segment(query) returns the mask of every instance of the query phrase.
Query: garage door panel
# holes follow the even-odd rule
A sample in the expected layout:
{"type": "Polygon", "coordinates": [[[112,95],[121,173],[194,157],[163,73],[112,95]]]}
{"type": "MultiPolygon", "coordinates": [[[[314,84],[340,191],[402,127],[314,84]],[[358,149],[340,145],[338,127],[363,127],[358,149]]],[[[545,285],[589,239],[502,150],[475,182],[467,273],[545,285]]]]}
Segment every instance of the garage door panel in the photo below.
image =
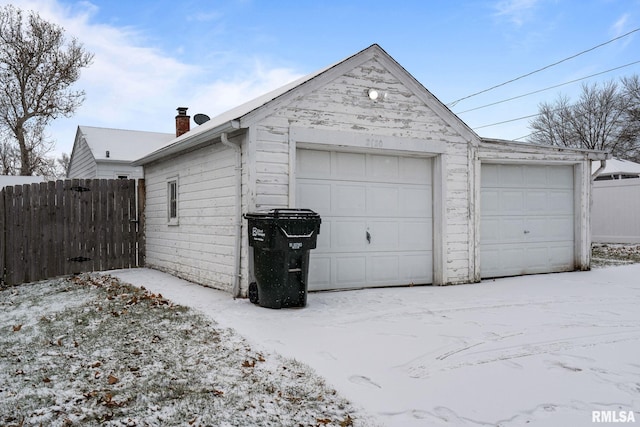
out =
{"type": "Polygon", "coordinates": [[[499,165],[498,178],[498,185],[504,187],[508,188],[513,187],[524,187],[524,171],[522,167],[518,165],[499,165]]]}
{"type": "Polygon", "coordinates": [[[396,279],[399,275],[399,258],[397,254],[389,254],[391,255],[373,256],[369,258],[368,273],[368,283],[377,284],[383,284],[396,279]]]}
{"type": "Polygon", "coordinates": [[[321,214],[331,211],[331,184],[327,183],[307,183],[303,182],[298,189],[299,201],[300,206],[305,206],[305,207],[321,214]]]}
{"type": "Polygon", "coordinates": [[[524,172],[526,175],[526,179],[525,183],[526,187],[531,188],[549,188],[548,183],[548,175],[546,166],[541,165],[541,166],[524,166],[524,172]]]}
{"type": "Polygon", "coordinates": [[[525,205],[526,213],[530,215],[539,212],[544,213],[548,211],[548,192],[543,190],[530,190],[526,192],[525,201],[525,205]]]}
{"type": "Polygon", "coordinates": [[[319,286],[326,287],[330,286],[332,282],[332,258],[329,256],[321,256],[314,256],[313,261],[314,262],[310,262],[308,276],[308,280],[310,283],[314,283],[319,286]]]}
{"type": "Polygon", "coordinates": [[[303,173],[305,177],[315,177],[320,178],[327,175],[327,171],[331,171],[331,157],[329,152],[313,150],[305,150],[299,152],[296,157],[297,165],[297,169],[303,173]]]}
{"type": "Polygon", "coordinates": [[[483,215],[488,216],[500,213],[500,200],[499,191],[495,189],[482,189],[481,195],[483,215]]]}
{"type": "MultiPolygon", "coordinates": [[[[398,250],[400,246],[399,233],[399,224],[395,221],[391,222],[387,221],[373,221],[368,223],[367,229],[370,237],[370,243],[367,241],[367,250],[374,251],[391,251],[398,250]]],[[[360,237],[366,240],[366,232],[365,235],[360,237]]]]}
{"type": "MultiPolygon", "coordinates": [[[[317,237],[316,245],[316,249],[320,251],[328,251],[331,247],[332,237],[333,221],[325,219],[321,217],[321,226],[319,235],[317,237]]],[[[319,212],[315,210],[315,208],[314,211],[319,212]]]]}
{"type": "Polygon", "coordinates": [[[492,218],[485,218],[481,223],[481,237],[480,235],[481,242],[488,244],[493,243],[500,241],[500,219],[491,217],[492,218]]]}
{"type": "Polygon", "coordinates": [[[366,206],[368,215],[373,214],[377,216],[397,216],[400,202],[399,189],[396,187],[371,184],[373,185],[367,186],[366,206]]]}
{"type": "Polygon", "coordinates": [[[384,182],[389,180],[394,181],[398,179],[400,175],[399,165],[399,161],[398,157],[375,155],[371,155],[370,159],[367,163],[367,176],[375,180],[384,182]]]}
{"type": "Polygon", "coordinates": [[[433,209],[432,207],[431,186],[425,186],[421,187],[413,186],[407,186],[399,188],[399,206],[403,216],[405,217],[412,216],[423,218],[432,216],[433,209]]]}
{"type": "Polygon", "coordinates": [[[574,260],[571,254],[571,245],[563,245],[553,246],[549,248],[549,256],[554,267],[560,271],[565,270],[573,270],[574,260]]]}
{"type": "Polygon", "coordinates": [[[431,258],[433,254],[429,251],[406,254],[402,254],[399,259],[400,261],[400,270],[399,272],[401,280],[406,284],[428,284],[432,283],[432,273],[431,264],[424,262],[425,258],[431,258]]]}
{"type": "Polygon", "coordinates": [[[556,190],[554,191],[549,191],[548,195],[549,203],[549,211],[555,213],[561,213],[569,215],[573,214],[573,208],[574,204],[573,197],[573,190],[556,190]]]}
{"type": "Polygon", "coordinates": [[[360,220],[343,220],[337,219],[332,221],[331,240],[330,249],[334,252],[339,252],[362,251],[367,250],[366,230],[367,226],[365,222],[360,220]]]}
{"type": "Polygon", "coordinates": [[[574,239],[574,214],[573,166],[527,165],[482,165],[481,167],[481,185],[480,264],[482,277],[493,277],[569,270],[573,267],[574,239]]]}
{"type": "Polygon", "coordinates": [[[366,256],[341,256],[333,259],[336,273],[335,282],[338,286],[342,285],[355,286],[364,286],[366,283],[366,256]]]}
{"type": "Polygon", "coordinates": [[[366,212],[366,197],[367,189],[365,185],[355,185],[338,182],[333,185],[332,192],[332,199],[331,208],[328,213],[329,215],[348,216],[363,216],[366,212]]]}
{"type": "Polygon", "coordinates": [[[522,213],[524,206],[525,195],[523,190],[504,190],[500,192],[500,212],[503,214],[517,214],[522,213]]]}
{"type": "Polygon", "coordinates": [[[574,235],[574,230],[573,226],[574,222],[573,217],[557,217],[555,218],[550,218],[547,225],[547,235],[549,241],[573,241],[574,235]]]}
{"type": "Polygon", "coordinates": [[[421,158],[403,157],[399,157],[400,167],[400,179],[404,182],[409,182],[419,184],[432,184],[432,177],[431,168],[425,163],[425,159],[421,158]]]}
{"type": "Polygon", "coordinates": [[[399,233],[398,234],[398,240],[403,243],[403,247],[406,249],[414,249],[418,250],[423,249],[432,250],[433,236],[433,229],[431,221],[405,221],[398,224],[399,233]]]}
{"type": "MultiPolygon", "coordinates": [[[[366,159],[364,154],[338,152],[333,154],[335,170],[330,176],[335,179],[349,180],[352,179],[365,179],[367,174],[366,159]]],[[[329,151],[327,154],[331,154],[329,151]]],[[[325,177],[327,176],[325,172],[325,177]]]]}
{"type": "Polygon", "coordinates": [[[562,188],[573,191],[573,177],[574,173],[572,167],[547,167],[548,179],[548,187],[553,188],[562,188]]]}
{"type": "Polygon", "coordinates": [[[327,157],[317,154],[307,155],[310,150],[300,149],[297,153],[296,203],[299,208],[311,207],[322,216],[322,226],[316,249],[312,250],[309,278],[309,290],[349,288],[371,286],[407,285],[413,283],[432,283],[433,255],[431,164],[431,159],[354,153],[328,152],[331,167],[326,169],[327,157]],[[299,169],[309,167],[312,159],[321,159],[325,169],[323,174],[314,166],[311,172],[299,169]]]}
{"type": "Polygon", "coordinates": [[[481,174],[481,187],[484,191],[485,189],[494,188],[499,186],[499,177],[498,172],[499,170],[497,165],[487,164],[483,164],[481,174]]]}
{"type": "Polygon", "coordinates": [[[502,218],[499,222],[499,241],[508,242],[512,243],[515,242],[522,242],[525,237],[525,219],[521,217],[508,217],[502,218]]]}

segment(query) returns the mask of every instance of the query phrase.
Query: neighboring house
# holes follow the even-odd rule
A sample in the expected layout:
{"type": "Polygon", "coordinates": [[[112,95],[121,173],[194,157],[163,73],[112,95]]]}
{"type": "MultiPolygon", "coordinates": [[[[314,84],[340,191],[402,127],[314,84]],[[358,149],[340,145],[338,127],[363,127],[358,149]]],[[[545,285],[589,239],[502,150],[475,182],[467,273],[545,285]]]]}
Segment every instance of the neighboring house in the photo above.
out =
{"type": "MultiPolygon", "coordinates": [[[[610,159],[606,161],[606,165],[604,169],[600,171],[594,181],[616,180],[635,178],[640,178],[640,164],[631,161],[619,159],[610,159]]],[[[595,164],[592,167],[592,171],[595,172],[599,169],[599,165],[595,164]]]]}
{"type": "Polygon", "coordinates": [[[0,189],[9,186],[28,184],[36,183],[45,182],[45,177],[39,176],[22,176],[4,175],[0,175],[0,189]]]}
{"type": "MultiPolygon", "coordinates": [[[[606,160],[606,166],[595,179],[593,184],[592,227],[592,241],[600,243],[640,244],[640,164],[629,161],[616,159],[606,160]]],[[[599,168],[592,166],[595,172],[599,168]]]]}
{"type": "Polygon", "coordinates": [[[70,160],[68,178],[97,178],[110,179],[121,178],[132,179],[143,178],[143,168],[139,166],[132,166],[131,162],[161,147],[175,138],[175,134],[115,129],[85,126],[78,126],[70,160]]]}
{"type": "MultiPolygon", "coordinates": [[[[477,282],[483,278],[590,268],[589,208],[592,160],[606,160],[607,153],[527,144],[481,138],[376,44],[353,56],[227,112],[183,134],[168,145],[134,162],[145,167],[146,191],[146,264],[201,284],[245,295],[253,274],[243,213],[274,208],[311,208],[322,216],[318,247],[311,251],[309,290],[319,290],[419,284],[443,285],[477,282]]],[[[189,119],[184,110],[176,118],[177,124],[189,119]]]]}

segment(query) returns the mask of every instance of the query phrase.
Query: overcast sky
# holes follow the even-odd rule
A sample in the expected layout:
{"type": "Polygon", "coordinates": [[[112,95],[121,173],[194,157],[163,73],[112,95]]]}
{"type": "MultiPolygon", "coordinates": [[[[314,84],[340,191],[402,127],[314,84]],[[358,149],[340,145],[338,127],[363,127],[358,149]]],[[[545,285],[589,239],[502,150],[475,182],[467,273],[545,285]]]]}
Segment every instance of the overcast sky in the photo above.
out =
{"type": "Polygon", "coordinates": [[[38,11],[43,18],[61,24],[70,36],[76,36],[95,57],[92,65],[84,70],[76,88],[86,90],[86,101],[71,119],[58,119],[48,130],[56,144],[56,153],[71,152],[77,126],[82,125],[174,133],[176,107],[189,107],[189,114],[203,113],[213,116],[279,86],[341,60],[377,42],[410,73],[481,136],[514,139],[529,135],[528,118],[493,126],[489,125],[538,113],[538,103],[555,100],[560,93],[577,100],[581,84],[599,82],[640,73],[640,64],[627,65],[640,60],[640,31],[517,81],[452,105],[453,101],[505,82],[557,62],[640,28],[640,0],[482,0],[470,1],[420,0],[413,1],[337,0],[100,0],[86,1],[64,0],[0,0],[0,4],[12,3],[22,9],[38,11]],[[624,66],[616,71],[470,112],[464,111],[624,66]]]}

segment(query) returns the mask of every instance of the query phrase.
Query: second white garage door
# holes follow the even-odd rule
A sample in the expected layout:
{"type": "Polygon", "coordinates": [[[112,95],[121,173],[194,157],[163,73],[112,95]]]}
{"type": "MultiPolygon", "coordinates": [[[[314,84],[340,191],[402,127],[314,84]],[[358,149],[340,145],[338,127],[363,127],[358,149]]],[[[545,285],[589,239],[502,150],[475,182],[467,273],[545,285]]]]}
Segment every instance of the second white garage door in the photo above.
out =
{"type": "Polygon", "coordinates": [[[481,208],[480,259],[481,276],[484,278],[510,276],[526,274],[568,271],[574,269],[574,183],[572,166],[501,165],[494,164],[481,164],[481,208]]]}
{"type": "Polygon", "coordinates": [[[318,290],[432,283],[432,178],[431,159],[299,149],[296,155],[296,205],[301,208],[309,208],[321,214],[322,224],[317,248],[312,250],[309,274],[309,290],[318,290]]]}

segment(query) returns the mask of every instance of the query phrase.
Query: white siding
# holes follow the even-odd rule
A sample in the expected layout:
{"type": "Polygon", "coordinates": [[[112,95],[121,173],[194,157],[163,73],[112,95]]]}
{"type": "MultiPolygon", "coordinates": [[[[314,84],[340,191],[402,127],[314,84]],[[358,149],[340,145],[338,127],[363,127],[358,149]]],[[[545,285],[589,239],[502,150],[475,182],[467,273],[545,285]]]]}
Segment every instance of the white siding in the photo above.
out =
{"type": "Polygon", "coordinates": [[[640,179],[632,179],[601,181],[594,181],[593,186],[592,227],[592,238],[594,242],[611,243],[640,243],[640,179]]]}
{"type": "Polygon", "coordinates": [[[96,170],[95,178],[104,179],[115,179],[122,175],[128,176],[128,179],[137,179],[145,177],[142,166],[134,167],[127,163],[111,162],[102,162],[98,162],[96,170]]]}
{"type": "Polygon", "coordinates": [[[70,178],[87,179],[96,178],[97,172],[97,165],[89,147],[84,138],[80,137],[76,142],[72,154],[71,163],[68,177],[70,178]]]}
{"type": "Polygon", "coordinates": [[[216,143],[146,167],[146,213],[147,265],[173,274],[191,281],[231,292],[234,276],[235,226],[234,206],[235,198],[235,156],[233,151],[220,143],[216,143]],[[178,226],[168,225],[167,212],[167,179],[178,176],[178,226]]]}
{"type": "MultiPolygon", "coordinates": [[[[446,249],[447,270],[444,274],[446,283],[464,283],[470,280],[469,247],[469,215],[468,142],[461,137],[460,132],[445,121],[408,88],[389,70],[374,58],[304,97],[291,103],[256,125],[256,140],[255,173],[257,182],[255,190],[256,209],[287,207],[289,203],[289,175],[293,170],[289,142],[297,142],[291,138],[290,131],[292,127],[332,131],[341,131],[348,135],[353,133],[442,143],[446,144],[446,178],[449,189],[446,194],[446,229],[436,231],[445,235],[448,242],[446,249]],[[371,101],[366,94],[369,87],[375,87],[379,92],[387,94],[385,99],[378,102],[371,101]]],[[[342,144],[348,149],[350,139],[346,137],[342,144]]],[[[384,152],[386,147],[377,147],[377,152],[384,152]]],[[[370,152],[376,152],[374,143],[370,152]]]]}

